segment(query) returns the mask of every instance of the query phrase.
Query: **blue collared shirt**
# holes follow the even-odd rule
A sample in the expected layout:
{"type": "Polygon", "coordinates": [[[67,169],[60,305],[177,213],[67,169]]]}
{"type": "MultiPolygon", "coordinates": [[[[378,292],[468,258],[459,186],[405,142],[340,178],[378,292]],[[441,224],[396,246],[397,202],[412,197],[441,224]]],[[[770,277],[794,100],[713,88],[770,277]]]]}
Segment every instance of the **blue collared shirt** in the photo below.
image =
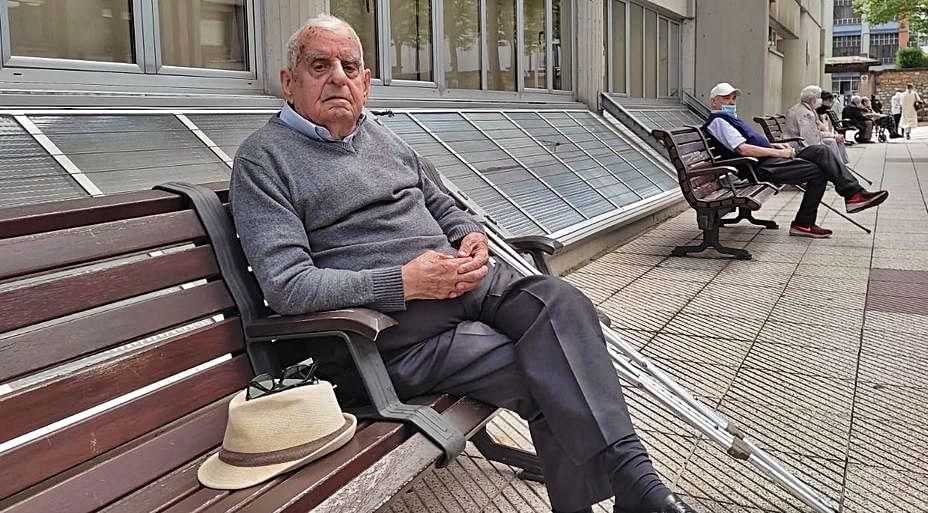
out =
{"type": "MultiPolygon", "coordinates": [[[[357,131],[357,129],[340,140],[333,137],[325,127],[316,124],[299,114],[286,102],[279,113],[280,120],[294,130],[303,134],[315,140],[325,142],[341,142],[350,143],[357,131]]],[[[358,122],[358,127],[365,116],[363,114],[358,122]]]]}

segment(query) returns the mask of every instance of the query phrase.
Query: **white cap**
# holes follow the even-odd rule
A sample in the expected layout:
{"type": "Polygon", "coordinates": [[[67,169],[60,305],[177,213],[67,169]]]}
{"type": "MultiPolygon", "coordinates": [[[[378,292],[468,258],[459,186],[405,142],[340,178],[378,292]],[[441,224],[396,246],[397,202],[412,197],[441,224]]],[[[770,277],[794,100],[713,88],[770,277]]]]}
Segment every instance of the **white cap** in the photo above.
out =
{"type": "Polygon", "coordinates": [[[710,92],[709,98],[711,99],[715,97],[724,96],[728,96],[734,92],[741,93],[741,90],[736,88],[730,84],[726,82],[722,82],[713,87],[710,92]]]}

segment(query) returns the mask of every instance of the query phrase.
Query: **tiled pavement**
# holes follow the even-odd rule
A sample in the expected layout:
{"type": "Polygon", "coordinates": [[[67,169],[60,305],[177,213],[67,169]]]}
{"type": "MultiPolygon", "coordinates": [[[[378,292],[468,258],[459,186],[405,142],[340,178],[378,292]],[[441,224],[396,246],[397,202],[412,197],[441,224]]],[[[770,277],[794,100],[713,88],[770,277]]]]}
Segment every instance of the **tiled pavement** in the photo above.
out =
{"type": "MultiPolygon", "coordinates": [[[[704,400],[746,428],[763,446],[841,505],[844,513],[928,512],[928,194],[928,128],[922,128],[912,141],[851,147],[850,152],[857,168],[892,195],[879,209],[854,215],[854,219],[875,229],[869,235],[822,208],[820,223],[836,231],[833,239],[815,240],[788,237],[785,229],[798,206],[799,194],[786,191],[769,201],[757,215],[780,221],[781,230],[763,230],[744,224],[722,230],[725,242],[752,251],[753,261],[668,257],[672,246],[689,242],[697,235],[692,210],[676,217],[566,276],[613,318],[615,327],[646,354],[704,400]]],[[[642,392],[626,386],[627,400],[640,433],[663,477],[688,496],[699,511],[793,512],[809,510],[744,464],[735,461],[660,408],[642,392]]],[[[516,479],[510,468],[488,462],[471,448],[450,468],[430,472],[382,509],[395,512],[452,511],[522,512],[547,510],[544,487],[516,479]]],[[[502,416],[492,424],[495,437],[530,448],[525,425],[513,416],[502,416]]],[[[841,212],[844,203],[830,190],[825,197],[841,212]]],[[[612,511],[607,502],[596,509],[612,511]]]]}

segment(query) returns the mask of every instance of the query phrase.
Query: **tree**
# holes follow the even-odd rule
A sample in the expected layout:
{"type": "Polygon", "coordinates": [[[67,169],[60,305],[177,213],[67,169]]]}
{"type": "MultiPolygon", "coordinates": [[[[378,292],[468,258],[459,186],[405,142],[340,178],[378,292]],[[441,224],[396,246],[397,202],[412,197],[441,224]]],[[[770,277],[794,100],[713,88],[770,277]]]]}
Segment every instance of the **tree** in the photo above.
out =
{"type": "Polygon", "coordinates": [[[907,21],[911,30],[919,34],[928,34],[928,0],[854,0],[853,5],[855,11],[859,13],[870,24],[880,24],[903,19],[907,21]]]}
{"type": "Polygon", "coordinates": [[[899,48],[896,57],[896,64],[897,68],[918,68],[926,66],[926,59],[921,49],[917,47],[899,48]]]}

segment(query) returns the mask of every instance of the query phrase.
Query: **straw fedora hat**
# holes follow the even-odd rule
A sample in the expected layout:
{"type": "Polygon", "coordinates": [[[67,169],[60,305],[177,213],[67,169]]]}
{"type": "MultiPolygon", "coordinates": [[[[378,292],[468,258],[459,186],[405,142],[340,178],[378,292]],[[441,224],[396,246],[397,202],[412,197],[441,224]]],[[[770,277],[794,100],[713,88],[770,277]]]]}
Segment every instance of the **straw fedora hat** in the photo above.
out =
{"type": "Polygon", "coordinates": [[[256,485],[275,476],[315,460],[341,447],[353,437],[356,427],[356,419],[353,415],[342,413],[330,383],[320,380],[316,384],[301,386],[247,400],[245,391],[235,394],[229,405],[228,421],[221,450],[207,458],[198,470],[198,479],[204,486],[219,489],[241,489],[256,485]]]}

